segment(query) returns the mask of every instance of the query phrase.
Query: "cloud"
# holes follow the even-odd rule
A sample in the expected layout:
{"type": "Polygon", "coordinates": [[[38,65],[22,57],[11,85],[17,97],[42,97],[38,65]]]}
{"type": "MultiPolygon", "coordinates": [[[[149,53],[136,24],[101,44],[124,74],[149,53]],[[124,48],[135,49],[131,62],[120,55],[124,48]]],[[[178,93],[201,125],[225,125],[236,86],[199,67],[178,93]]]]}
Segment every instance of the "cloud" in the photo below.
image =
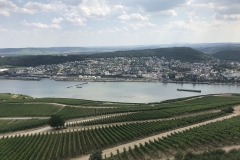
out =
{"type": "Polygon", "coordinates": [[[102,30],[100,30],[97,32],[101,34],[106,33],[115,33],[123,31],[125,31],[129,30],[125,27],[122,28],[122,29],[115,27],[116,28],[111,28],[110,30],[110,28],[102,30]]]}
{"type": "Polygon", "coordinates": [[[65,16],[64,21],[70,22],[71,23],[75,25],[81,25],[79,26],[87,25],[85,23],[86,19],[79,16],[79,13],[75,11],[76,12],[72,11],[69,11],[65,13],[65,16]]]}
{"type": "Polygon", "coordinates": [[[29,23],[25,20],[21,21],[21,25],[22,24],[26,26],[32,27],[40,29],[44,29],[49,28],[49,26],[45,24],[39,23],[29,23]]]}
{"type": "Polygon", "coordinates": [[[10,16],[10,13],[9,12],[4,10],[0,10],[0,15],[9,16],[10,16]]]}
{"type": "Polygon", "coordinates": [[[78,5],[83,2],[81,1],[83,0],[61,0],[62,3],[69,5],[77,6],[78,5]]]}
{"type": "Polygon", "coordinates": [[[10,12],[13,11],[17,10],[18,7],[13,3],[10,1],[4,0],[0,0],[0,15],[9,16],[10,16],[10,12]]]}
{"type": "Polygon", "coordinates": [[[38,12],[50,10],[51,9],[51,5],[49,4],[44,4],[36,2],[27,2],[29,3],[25,4],[23,8],[21,8],[21,10],[23,13],[34,14],[38,12]]]}
{"type": "Polygon", "coordinates": [[[240,14],[227,14],[229,15],[225,14],[224,15],[215,13],[214,16],[215,19],[220,20],[240,20],[240,14]]]}
{"type": "Polygon", "coordinates": [[[41,23],[29,23],[25,20],[24,20],[20,22],[22,23],[21,24],[25,25],[26,26],[32,27],[38,29],[47,29],[51,28],[60,29],[61,27],[57,24],[51,24],[49,25],[41,23]]]}
{"type": "Polygon", "coordinates": [[[193,0],[191,4],[202,4],[213,3],[217,5],[226,5],[239,4],[239,0],[193,0]]]}
{"type": "Polygon", "coordinates": [[[219,6],[215,7],[215,11],[214,18],[220,20],[239,20],[240,18],[240,3],[238,4],[234,4],[233,6],[233,4],[225,6],[219,6]]]}
{"type": "Polygon", "coordinates": [[[167,26],[166,24],[166,27],[172,29],[177,30],[181,29],[179,30],[196,30],[196,27],[192,24],[194,23],[187,23],[184,21],[172,21],[174,22],[170,22],[167,26]]]}
{"type": "Polygon", "coordinates": [[[240,12],[240,4],[233,4],[235,5],[224,6],[220,6],[216,7],[216,11],[221,14],[239,14],[240,12]]]}
{"type": "Polygon", "coordinates": [[[37,13],[38,12],[58,12],[63,11],[63,9],[67,8],[67,6],[60,2],[56,2],[55,0],[55,2],[47,4],[44,4],[40,2],[29,2],[24,5],[22,9],[21,7],[19,10],[24,13],[33,14],[37,13]]]}
{"type": "Polygon", "coordinates": [[[61,29],[61,27],[57,24],[51,24],[50,23],[49,28],[61,29]]]}
{"type": "Polygon", "coordinates": [[[114,8],[118,10],[118,9],[122,10],[120,9],[124,9],[124,6],[122,5],[115,5],[114,8]]]}
{"type": "Polygon", "coordinates": [[[217,20],[239,20],[240,14],[240,1],[238,0],[202,0],[195,0],[197,1],[193,1],[193,5],[200,8],[201,7],[206,7],[213,10],[211,11],[215,12],[214,13],[212,17],[217,20]]]}
{"type": "Polygon", "coordinates": [[[9,9],[16,8],[18,7],[13,3],[11,1],[5,0],[0,0],[0,8],[3,9],[7,9],[11,8],[9,9]]]}
{"type": "Polygon", "coordinates": [[[73,23],[75,25],[85,25],[84,21],[86,20],[78,17],[69,17],[65,19],[68,20],[66,21],[73,23]]]}
{"type": "Polygon", "coordinates": [[[138,22],[140,23],[128,24],[135,30],[137,30],[144,27],[156,27],[158,26],[154,24],[149,22],[138,22]]]}
{"type": "Polygon", "coordinates": [[[6,32],[7,30],[3,28],[0,27],[0,32],[6,32]]]}
{"type": "Polygon", "coordinates": [[[161,14],[159,15],[168,16],[177,16],[177,13],[173,10],[167,10],[159,12],[161,14]]]}
{"type": "Polygon", "coordinates": [[[149,12],[159,12],[167,10],[171,10],[172,9],[180,6],[183,5],[187,4],[188,0],[153,0],[149,1],[145,0],[134,0],[128,1],[130,0],[125,0],[124,2],[127,6],[138,7],[142,8],[144,11],[149,12]]]}
{"type": "Polygon", "coordinates": [[[54,18],[52,19],[52,23],[57,24],[63,21],[63,18],[59,17],[60,18],[54,18]]]}
{"type": "Polygon", "coordinates": [[[106,2],[107,1],[101,0],[83,0],[81,4],[80,3],[79,7],[85,16],[90,17],[103,17],[111,13],[111,9],[106,2]]]}
{"type": "Polygon", "coordinates": [[[143,16],[137,13],[129,14],[129,15],[125,13],[125,14],[122,15],[117,17],[117,19],[121,20],[121,22],[131,27],[132,29],[137,30],[144,27],[155,27],[158,26],[154,24],[149,22],[148,20],[149,20],[147,16],[143,16]]]}
{"type": "Polygon", "coordinates": [[[127,14],[122,15],[118,17],[117,18],[123,21],[148,21],[148,18],[145,16],[143,16],[139,14],[134,13],[134,14],[127,15],[127,14]]]}

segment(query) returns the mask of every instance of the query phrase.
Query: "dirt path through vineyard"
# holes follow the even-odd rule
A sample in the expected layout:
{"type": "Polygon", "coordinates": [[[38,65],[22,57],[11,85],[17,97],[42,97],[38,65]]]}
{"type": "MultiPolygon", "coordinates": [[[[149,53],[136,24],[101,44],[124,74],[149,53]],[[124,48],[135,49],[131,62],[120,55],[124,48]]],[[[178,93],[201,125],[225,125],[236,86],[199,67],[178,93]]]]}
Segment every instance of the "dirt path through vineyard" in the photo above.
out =
{"type": "MultiPolygon", "coordinates": [[[[163,133],[149,137],[142,139],[138,140],[128,143],[117,146],[107,149],[103,150],[103,155],[107,154],[107,157],[110,157],[111,151],[114,154],[116,154],[116,150],[119,149],[120,152],[124,152],[123,151],[124,146],[127,150],[129,146],[132,148],[134,148],[134,144],[139,145],[139,143],[145,144],[144,143],[149,141],[150,140],[154,141],[152,140],[156,139],[161,138],[175,132],[181,132],[185,130],[187,130],[191,128],[196,127],[210,123],[223,120],[226,119],[232,118],[232,117],[240,115],[240,105],[234,107],[234,113],[230,115],[222,117],[207,121],[193,125],[192,125],[185,127],[177,129],[163,133]]],[[[88,160],[90,155],[86,155],[87,156],[77,157],[79,158],[74,158],[71,160],[88,160]]]]}
{"type": "MultiPolygon", "coordinates": [[[[9,136],[9,137],[17,135],[25,135],[29,134],[29,135],[37,133],[48,132],[54,131],[54,132],[57,130],[50,128],[52,127],[47,126],[46,128],[46,126],[44,127],[35,128],[31,129],[22,131],[20,131],[9,133],[0,134],[0,139],[4,136],[9,136]]],[[[68,124],[77,123],[75,122],[79,123],[85,121],[99,119],[105,117],[112,116],[123,115],[130,114],[133,112],[128,112],[130,113],[121,113],[113,114],[102,116],[96,116],[92,117],[82,118],[71,120],[68,122],[66,123],[68,124]]],[[[67,130],[62,130],[64,131],[69,131],[67,130]]],[[[22,118],[20,117],[19,117],[20,119],[22,118]]],[[[63,131],[61,130],[59,130],[59,131],[63,131]]],[[[23,116],[22,119],[24,118],[23,116]]],[[[28,118],[30,118],[29,116],[28,118]]]]}
{"type": "Polygon", "coordinates": [[[240,149],[240,145],[235,145],[231,146],[226,146],[221,149],[225,150],[227,152],[233,149],[240,149]]]}

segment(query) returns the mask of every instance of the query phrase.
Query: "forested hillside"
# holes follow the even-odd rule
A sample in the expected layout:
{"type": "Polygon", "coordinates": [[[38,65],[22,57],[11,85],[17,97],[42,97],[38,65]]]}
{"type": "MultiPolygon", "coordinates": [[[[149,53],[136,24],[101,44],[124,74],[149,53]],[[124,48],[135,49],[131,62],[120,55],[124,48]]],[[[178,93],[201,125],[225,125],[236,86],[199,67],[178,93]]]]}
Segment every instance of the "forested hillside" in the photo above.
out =
{"type": "Polygon", "coordinates": [[[177,47],[173,48],[166,48],[152,49],[140,50],[120,51],[103,53],[99,53],[87,55],[75,55],[61,56],[45,55],[29,56],[7,57],[1,57],[0,60],[0,65],[22,66],[34,66],[50,64],[57,64],[72,61],[79,61],[84,60],[87,58],[104,58],[125,57],[151,57],[155,56],[161,58],[161,57],[165,57],[167,59],[174,59],[191,62],[198,62],[200,61],[212,59],[212,57],[199,51],[186,47],[177,47]]]}
{"type": "Polygon", "coordinates": [[[0,66],[2,65],[19,66],[27,66],[25,67],[34,66],[51,64],[55,64],[64,63],[70,61],[80,61],[85,59],[86,57],[86,55],[77,55],[63,56],[45,55],[39,55],[35,56],[21,56],[15,57],[17,56],[11,57],[0,57],[0,66]]]}
{"type": "Polygon", "coordinates": [[[225,51],[220,51],[214,54],[213,53],[213,57],[217,58],[221,60],[236,61],[240,61],[240,50],[223,50],[225,51]]]}
{"type": "Polygon", "coordinates": [[[91,56],[100,58],[101,57],[107,57],[111,58],[118,57],[144,57],[153,56],[160,57],[158,58],[164,57],[168,59],[176,59],[184,61],[200,61],[205,60],[213,58],[212,57],[194,49],[187,47],[175,47],[171,48],[165,48],[153,49],[139,50],[123,51],[119,51],[111,53],[112,52],[106,53],[89,55],[91,56]]]}

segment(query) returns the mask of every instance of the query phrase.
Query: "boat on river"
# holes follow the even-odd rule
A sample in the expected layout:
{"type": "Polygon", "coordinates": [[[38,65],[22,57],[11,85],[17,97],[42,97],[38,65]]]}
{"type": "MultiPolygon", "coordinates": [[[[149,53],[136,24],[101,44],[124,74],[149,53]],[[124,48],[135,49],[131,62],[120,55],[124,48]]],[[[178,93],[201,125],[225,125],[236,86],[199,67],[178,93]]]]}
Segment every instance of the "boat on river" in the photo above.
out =
{"type": "Polygon", "coordinates": [[[182,91],[195,92],[201,92],[201,90],[197,90],[189,89],[177,89],[177,91],[182,91]]]}
{"type": "Polygon", "coordinates": [[[76,86],[76,88],[82,88],[82,86],[76,86]]]}

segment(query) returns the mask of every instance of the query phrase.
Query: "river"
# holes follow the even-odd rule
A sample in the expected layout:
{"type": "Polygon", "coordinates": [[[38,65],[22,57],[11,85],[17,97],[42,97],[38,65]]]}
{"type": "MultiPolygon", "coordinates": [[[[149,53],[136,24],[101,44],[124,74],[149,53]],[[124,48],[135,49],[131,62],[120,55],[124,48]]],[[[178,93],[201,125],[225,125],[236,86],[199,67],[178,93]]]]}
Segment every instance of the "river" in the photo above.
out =
{"type": "Polygon", "coordinates": [[[90,82],[87,84],[82,85],[82,88],[74,88],[76,87],[66,88],[70,86],[82,83],[82,82],[56,81],[48,79],[43,79],[40,81],[33,81],[11,80],[5,80],[1,79],[0,82],[0,93],[8,93],[23,94],[28,95],[39,98],[44,97],[51,97],[72,98],[94,100],[104,101],[121,102],[140,103],[159,102],[164,100],[177,98],[191,96],[203,95],[207,94],[230,93],[240,93],[240,86],[232,85],[218,85],[196,84],[187,84],[165,83],[143,82],[90,82]],[[177,91],[178,88],[189,89],[201,90],[201,93],[180,91],[177,91]]]}

